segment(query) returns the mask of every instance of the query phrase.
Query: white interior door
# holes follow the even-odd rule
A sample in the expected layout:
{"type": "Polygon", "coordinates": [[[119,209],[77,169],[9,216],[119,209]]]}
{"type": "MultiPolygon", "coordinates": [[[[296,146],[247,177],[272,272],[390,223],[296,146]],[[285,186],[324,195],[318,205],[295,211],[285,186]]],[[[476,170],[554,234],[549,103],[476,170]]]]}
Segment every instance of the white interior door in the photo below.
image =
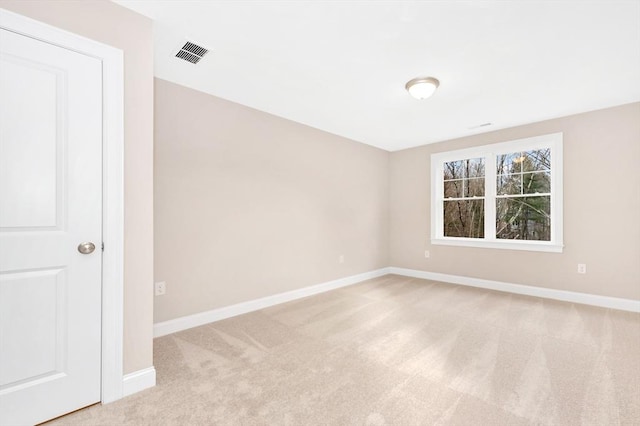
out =
{"type": "Polygon", "coordinates": [[[101,359],[101,325],[102,105],[102,81],[100,60],[37,40],[0,29],[0,425],[37,423],[100,401],[101,359]],[[92,241],[96,250],[86,254],[79,253],[79,244],[92,241]]]}

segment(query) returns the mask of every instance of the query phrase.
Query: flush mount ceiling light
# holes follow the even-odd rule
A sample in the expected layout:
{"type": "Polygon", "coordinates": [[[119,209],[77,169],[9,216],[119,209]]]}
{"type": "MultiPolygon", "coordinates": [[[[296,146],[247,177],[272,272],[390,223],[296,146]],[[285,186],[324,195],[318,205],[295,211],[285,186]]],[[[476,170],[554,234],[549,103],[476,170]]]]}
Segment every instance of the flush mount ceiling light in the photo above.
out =
{"type": "Polygon", "coordinates": [[[426,99],[433,95],[433,94],[439,85],[439,81],[433,77],[419,77],[413,79],[406,83],[405,87],[411,96],[417,99],[426,99]]]}

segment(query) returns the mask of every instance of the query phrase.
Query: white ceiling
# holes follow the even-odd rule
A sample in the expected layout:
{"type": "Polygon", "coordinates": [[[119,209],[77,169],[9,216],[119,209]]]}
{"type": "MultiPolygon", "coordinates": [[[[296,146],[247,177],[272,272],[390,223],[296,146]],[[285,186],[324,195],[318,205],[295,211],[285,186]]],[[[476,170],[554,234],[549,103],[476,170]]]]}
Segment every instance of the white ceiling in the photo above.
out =
{"type": "Polygon", "coordinates": [[[640,100],[640,0],[564,1],[326,1],[221,1],[119,0],[115,2],[155,19],[155,76],[342,136],[390,151],[640,100]],[[411,98],[404,88],[406,81],[418,76],[434,76],[442,82],[434,97],[421,101],[411,98]],[[187,38],[212,49],[197,66],[175,58],[174,54],[187,38]],[[487,122],[494,123],[488,127],[472,128],[487,122]]]}

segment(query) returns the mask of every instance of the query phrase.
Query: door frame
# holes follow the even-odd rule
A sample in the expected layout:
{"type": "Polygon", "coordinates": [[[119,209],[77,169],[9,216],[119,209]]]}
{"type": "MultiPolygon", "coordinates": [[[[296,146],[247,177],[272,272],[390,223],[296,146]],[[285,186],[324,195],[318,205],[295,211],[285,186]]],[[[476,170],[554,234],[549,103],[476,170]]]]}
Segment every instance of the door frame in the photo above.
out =
{"type": "Polygon", "coordinates": [[[122,50],[112,47],[15,13],[0,8],[0,28],[90,56],[102,61],[103,111],[102,168],[102,240],[104,247],[102,254],[102,278],[101,371],[101,403],[107,403],[123,397],[123,337],[124,323],[123,318],[124,192],[123,168],[124,140],[124,97],[123,54],[122,50]]]}

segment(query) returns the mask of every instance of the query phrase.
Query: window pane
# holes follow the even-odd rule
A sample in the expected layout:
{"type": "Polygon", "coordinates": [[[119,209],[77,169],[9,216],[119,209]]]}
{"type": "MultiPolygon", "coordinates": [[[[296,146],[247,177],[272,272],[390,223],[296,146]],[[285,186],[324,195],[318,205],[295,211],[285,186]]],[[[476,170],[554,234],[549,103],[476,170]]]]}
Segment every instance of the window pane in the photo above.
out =
{"type": "Polygon", "coordinates": [[[551,164],[551,152],[548,148],[546,149],[532,150],[523,153],[524,160],[522,163],[523,167],[523,171],[535,171],[550,170],[551,164]]]}
{"type": "Polygon", "coordinates": [[[525,194],[542,193],[550,193],[550,172],[539,172],[535,173],[523,173],[523,191],[525,194]]]}
{"type": "Polygon", "coordinates": [[[448,180],[464,178],[484,177],[485,173],[485,169],[484,158],[474,158],[472,159],[467,159],[449,162],[444,162],[444,180],[448,180]]]}
{"type": "Polygon", "coordinates": [[[465,160],[465,177],[471,178],[478,177],[484,177],[485,173],[484,164],[484,158],[475,158],[473,159],[465,160]]]}
{"type": "Polygon", "coordinates": [[[497,195],[517,195],[521,194],[522,182],[522,174],[517,174],[513,175],[502,175],[497,177],[497,195]]]}
{"type": "Polygon", "coordinates": [[[518,173],[522,171],[522,164],[524,160],[522,153],[518,152],[519,153],[514,153],[499,155],[496,158],[496,170],[497,174],[503,174],[518,173]]]}
{"type": "Polygon", "coordinates": [[[453,180],[451,181],[444,181],[444,198],[463,198],[463,180],[453,180]]]}
{"type": "Polygon", "coordinates": [[[476,200],[444,201],[444,222],[444,236],[451,237],[484,238],[484,199],[476,200]]]}
{"type": "Polygon", "coordinates": [[[460,161],[446,162],[444,165],[444,180],[456,179],[460,179],[464,177],[464,160],[458,160],[460,161]]]}
{"type": "Polygon", "coordinates": [[[550,221],[550,196],[543,196],[537,197],[533,196],[531,197],[519,197],[498,199],[496,205],[496,238],[501,239],[533,240],[546,241],[550,241],[551,232],[550,221]]]}
{"type": "Polygon", "coordinates": [[[465,197],[484,196],[485,184],[485,178],[474,178],[466,180],[465,191],[465,197]]]}

